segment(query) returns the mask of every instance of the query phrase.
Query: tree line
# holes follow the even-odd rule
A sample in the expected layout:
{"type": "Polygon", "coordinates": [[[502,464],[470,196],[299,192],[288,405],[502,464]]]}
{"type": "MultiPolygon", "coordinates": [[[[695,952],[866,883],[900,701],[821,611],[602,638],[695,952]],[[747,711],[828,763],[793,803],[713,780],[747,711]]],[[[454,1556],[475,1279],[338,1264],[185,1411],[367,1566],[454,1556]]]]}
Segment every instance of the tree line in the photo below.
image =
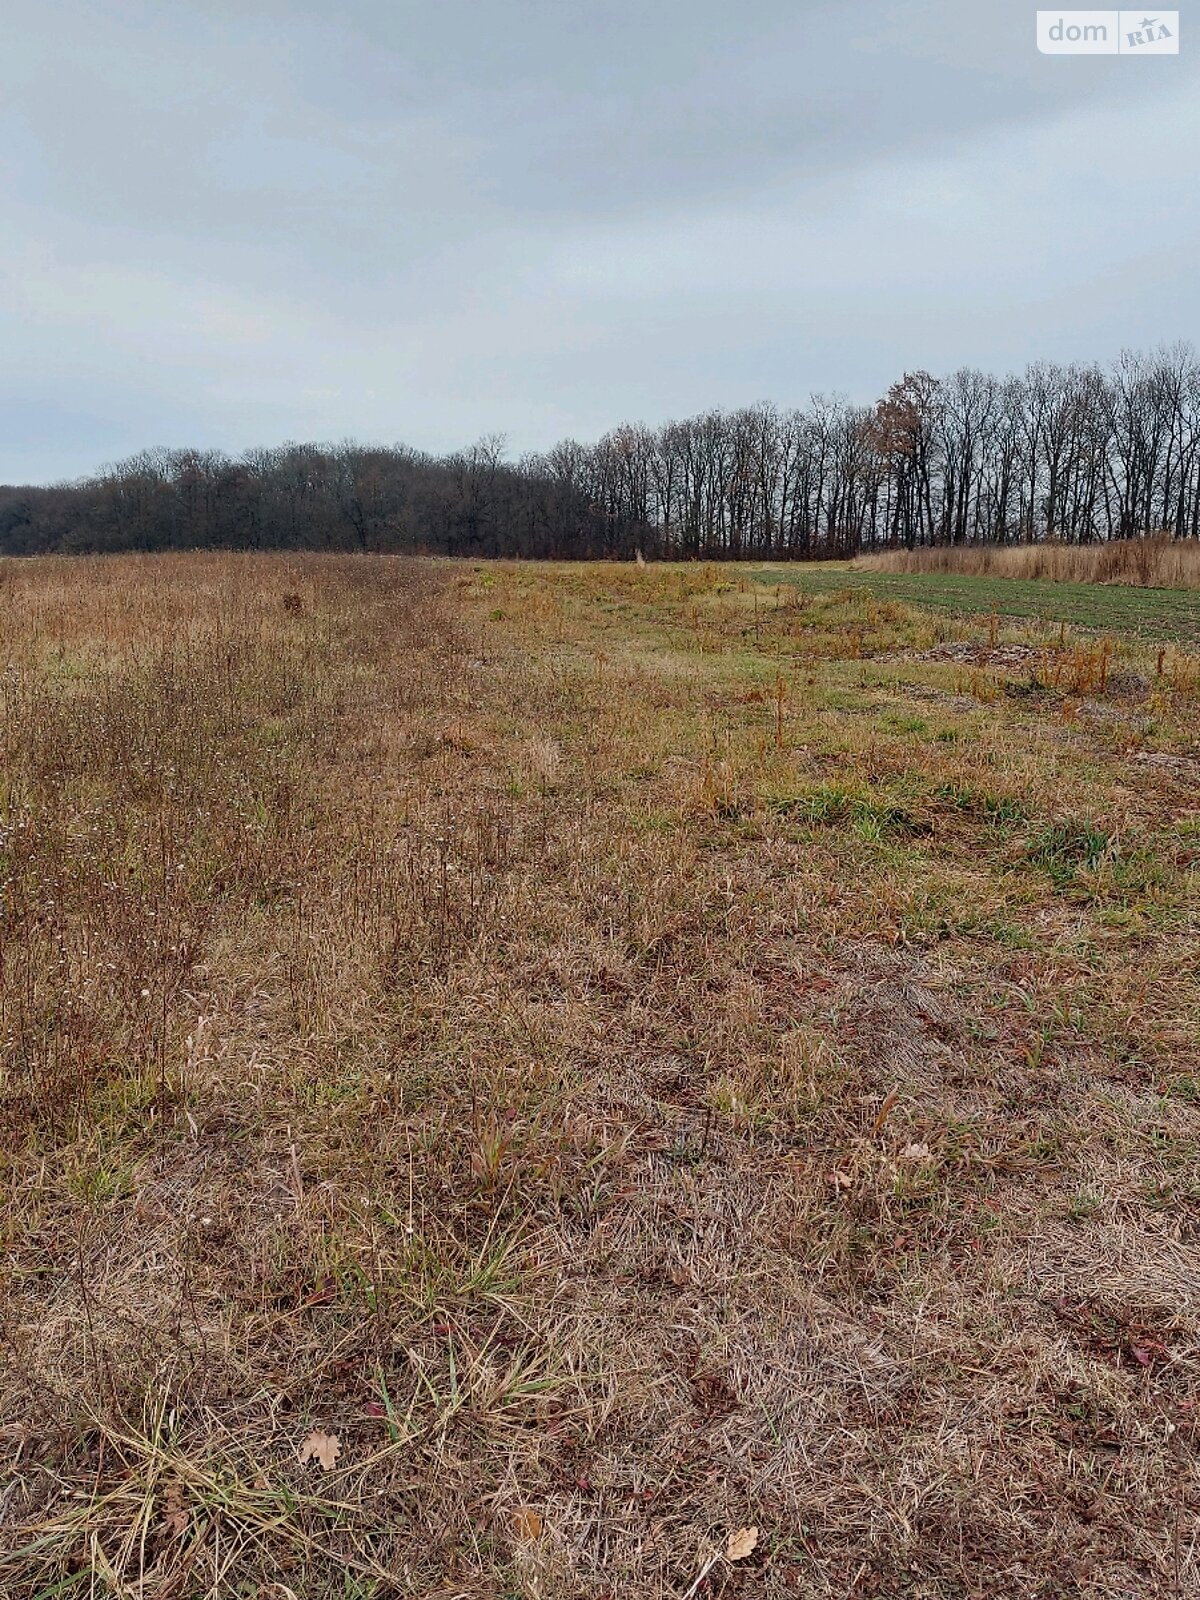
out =
{"type": "Polygon", "coordinates": [[[482,557],[602,558],[811,559],[941,544],[1092,543],[1155,532],[1200,537],[1200,361],[1191,346],[1180,344],[1148,353],[1128,352],[1109,365],[1034,363],[1020,375],[1001,378],[966,367],[940,379],[922,371],[907,373],[873,406],[821,395],[799,410],[766,404],[712,412],[653,428],[624,424],[590,445],[571,440],[511,462],[498,435],[452,455],[434,456],[402,446],[292,444],[233,455],[186,449],[148,451],[73,484],[0,488],[0,550],[9,554],[198,548],[412,551],[482,557]]]}

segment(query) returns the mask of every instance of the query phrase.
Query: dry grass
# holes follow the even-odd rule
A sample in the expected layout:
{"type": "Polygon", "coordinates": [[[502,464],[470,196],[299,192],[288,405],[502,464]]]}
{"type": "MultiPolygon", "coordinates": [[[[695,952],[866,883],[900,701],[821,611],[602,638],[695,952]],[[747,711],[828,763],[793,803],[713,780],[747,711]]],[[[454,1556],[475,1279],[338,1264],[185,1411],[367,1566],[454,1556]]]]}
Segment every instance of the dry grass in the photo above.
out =
{"type": "Polygon", "coordinates": [[[859,570],[901,573],[944,573],[960,575],[1078,583],[1116,583],[1145,587],[1187,589],[1200,588],[1200,540],[1174,539],[1165,534],[1082,546],[1052,543],[1006,547],[991,545],[938,547],[861,556],[852,565],[859,570]]]}
{"type": "Polygon", "coordinates": [[[1184,652],[1080,641],[1057,629],[955,621],[852,593],[758,595],[729,569],[416,565],[395,560],[197,556],[10,564],[0,573],[3,1139],[0,1593],[17,1597],[681,1597],[712,1559],[699,1595],[947,1597],[1185,1596],[1200,1593],[1200,1067],[1195,899],[1198,663],[1184,652]],[[333,1470],[298,1459],[314,1428],[339,1438],[333,1470]],[[758,1527],[758,1547],[735,1565],[717,1554],[738,1527],[758,1527]]]}

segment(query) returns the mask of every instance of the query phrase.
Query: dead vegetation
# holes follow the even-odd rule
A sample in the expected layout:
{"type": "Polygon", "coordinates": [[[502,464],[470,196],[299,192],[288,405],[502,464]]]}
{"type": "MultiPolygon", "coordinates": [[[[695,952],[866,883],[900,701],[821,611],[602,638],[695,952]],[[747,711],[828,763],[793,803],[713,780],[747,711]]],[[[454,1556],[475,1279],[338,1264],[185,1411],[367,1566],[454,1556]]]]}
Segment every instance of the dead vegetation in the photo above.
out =
{"type": "Polygon", "coordinates": [[[0,1010],[4,1177],[0,1592],[29,1597],[640,1596],[1182,1597],[1200,1590],[1200,1064],[1194,888],[1200,820],[1176,763],[1195,762],[1196,661],[1110,643],[1103,683],[1090,639],[933,617],[851,593],[761,600],[727,568],[520,567],[213,556],[11,564],[0,594],[4,666],[0,1010]],[[1051,693],[1017,693],[1035,663],[1051,693]]]}
{"type": "Polygon", "coordinates": [[[1115,583],[1146,587],[1184,589],[1200,588],[1200,540],[1172,537],[1168,534],[1151,534],[1135,539],[1117,539],[1086,544],[1068,544],[1051,541],[1013,546],[986,544],[963,546],[946,545],[860,556],[852,565],[864,571],[947,574],[1078,583],[1115,583]]]}

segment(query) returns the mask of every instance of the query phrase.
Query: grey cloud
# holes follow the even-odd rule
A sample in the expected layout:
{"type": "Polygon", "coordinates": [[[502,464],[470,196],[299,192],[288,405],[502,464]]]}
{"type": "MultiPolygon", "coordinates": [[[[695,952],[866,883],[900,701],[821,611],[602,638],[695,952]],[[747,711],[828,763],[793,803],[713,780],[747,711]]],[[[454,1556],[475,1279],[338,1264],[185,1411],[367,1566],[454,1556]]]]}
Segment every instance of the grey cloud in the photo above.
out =
{"type": "Polygon", "coordinates": [[[53,8],[18,0],[10,19],[0,109],[0,183],[7,225],[0,242],[0,478],[58,475],[153,441],[237,445],[311,433],[409,439],[438,449],[499,428],[521,449],[618,421],[770,396],[789,403],[818,388],[869,395],[907,365],[1020,364],[1039,354],[1107,355],[1120,346],[1194,333],[1198,300],[1189,266],[1196,242],[1195,58],[1134,62],[1039,58],[1025,0],[840,4],[505,0],[351,1],[337,12],[309,1],[152,5],[146,0],[64,0],[53,8]]]}

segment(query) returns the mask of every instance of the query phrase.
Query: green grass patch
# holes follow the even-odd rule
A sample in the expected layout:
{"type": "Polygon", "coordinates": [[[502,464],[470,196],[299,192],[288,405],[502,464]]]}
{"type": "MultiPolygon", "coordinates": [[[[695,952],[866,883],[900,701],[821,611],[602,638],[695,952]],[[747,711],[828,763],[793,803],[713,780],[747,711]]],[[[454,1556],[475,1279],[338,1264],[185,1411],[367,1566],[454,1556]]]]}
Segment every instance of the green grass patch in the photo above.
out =
{"type": "Polygon", "coordinates": [[[1066,622],[1073,627],[1097,632],[1115,632],[1147,639],[1200,643],[1200,604],[1194,591],[1000,578],[980,578],[946,574],[899,574],[855,571],[839,566],[815,564],[780,568],[756,568],[748,575],[761,585],[793,584],[810,595],[848,597],[855,594],[964,614],[989,614],[1036,619],[1050,623],[1066,622]]]}

